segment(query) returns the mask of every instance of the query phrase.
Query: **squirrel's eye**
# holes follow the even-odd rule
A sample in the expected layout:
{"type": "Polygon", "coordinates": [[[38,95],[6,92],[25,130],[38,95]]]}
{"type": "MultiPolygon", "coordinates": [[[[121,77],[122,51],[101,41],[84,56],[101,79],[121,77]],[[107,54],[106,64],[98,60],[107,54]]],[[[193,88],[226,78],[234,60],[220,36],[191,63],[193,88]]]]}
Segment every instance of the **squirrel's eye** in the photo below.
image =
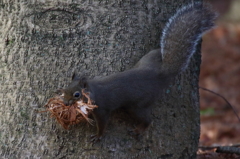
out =
{"type": "Polygon", "coordinates": [[[81,92],[77,91],[72,95],[76,98],[79,98],[80,97],[80,93],[81,92]]]}

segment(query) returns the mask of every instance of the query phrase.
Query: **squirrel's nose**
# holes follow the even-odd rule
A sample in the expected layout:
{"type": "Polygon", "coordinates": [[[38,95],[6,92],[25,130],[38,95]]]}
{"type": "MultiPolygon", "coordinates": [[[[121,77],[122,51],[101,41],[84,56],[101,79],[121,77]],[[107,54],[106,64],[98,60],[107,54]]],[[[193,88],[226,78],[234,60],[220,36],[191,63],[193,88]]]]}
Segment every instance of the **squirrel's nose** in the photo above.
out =
{"type": "Polygon", "coordinates": [[[69,104],[69,102],[68,101],[64,101],[64,105],[68,106],[69,104]]]}

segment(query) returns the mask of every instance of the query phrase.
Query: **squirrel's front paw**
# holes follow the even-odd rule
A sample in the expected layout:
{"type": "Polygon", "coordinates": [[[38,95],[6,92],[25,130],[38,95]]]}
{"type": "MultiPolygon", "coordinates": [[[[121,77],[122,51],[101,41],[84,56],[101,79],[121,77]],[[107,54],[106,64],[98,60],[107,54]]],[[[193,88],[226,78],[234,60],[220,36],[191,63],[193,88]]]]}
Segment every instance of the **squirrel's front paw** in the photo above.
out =
{"type": "Polygon", "coordinates": [[[102,136],[100,136],[96,134],[97,135],[91,135],[90,140],[91,143],[94,144],[98,142],[102,139],[102,136]]]}

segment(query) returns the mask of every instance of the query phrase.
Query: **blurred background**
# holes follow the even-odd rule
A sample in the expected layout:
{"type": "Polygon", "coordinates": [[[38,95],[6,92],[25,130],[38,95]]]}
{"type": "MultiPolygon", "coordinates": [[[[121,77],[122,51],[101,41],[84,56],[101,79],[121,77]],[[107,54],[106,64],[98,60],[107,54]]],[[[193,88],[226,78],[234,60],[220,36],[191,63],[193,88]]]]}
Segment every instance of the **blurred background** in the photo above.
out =
{"type": "MultiPolygon", "coordinates": [[[[228,101],[234,107],[240,117],[240,0],[204,0],[212,4],[213,8],[219,12],[219,17],[217,23],[217,27],[213,30],[204,35],[202,47],[202,61],[199,85],[215,92],[225,97],[228,101]]],[[[232,110],[223,99],[211,93],[200,89],[201,122],[201,133],[199,145],[202,146],[240,144],[240,122],[232,110]]]]}

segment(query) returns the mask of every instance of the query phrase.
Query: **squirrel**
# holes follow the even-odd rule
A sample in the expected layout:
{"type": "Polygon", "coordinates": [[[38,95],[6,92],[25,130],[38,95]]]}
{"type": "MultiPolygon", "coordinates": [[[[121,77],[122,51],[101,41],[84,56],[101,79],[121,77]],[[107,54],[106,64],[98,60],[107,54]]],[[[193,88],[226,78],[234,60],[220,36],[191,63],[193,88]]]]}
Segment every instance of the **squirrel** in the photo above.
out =
{"type": "Polygon", "coordinates": [[[201,36],[207,31],[213,28],[216,17],[216,13],[210,9],[210,7],[201,3],[193,3],[178,10],[169,20],[163,30],[162,36],[160,40],[160,49],[153,50],[141,58],[139,62],[131,69],[101,78],[93,79],[88,79],[85,77],[79,77],[74,74],[72,78],[72,83],[66,88],[61,90],[61,91],[65,105],[70,105],[82,98],[81,90],[83,90],[90,93],[90,97],[98,107],[93,110],[92,114],[96,122],[97,128],[97,134],[91,137],[91,142],[98,142],[102,137],[106,128],[111,112],[119,108],[122,108],[128,112],[138,123],[136,127],[132,132],[135,135],[139,135],[147,129],[151,123],[151,119],[150,115],[152,106],[157,98],[162,94],[164,89],[168,86],[175,76],[186,69],[190,60],[196,49],[196,45],[200,42],[201,36]]]}

